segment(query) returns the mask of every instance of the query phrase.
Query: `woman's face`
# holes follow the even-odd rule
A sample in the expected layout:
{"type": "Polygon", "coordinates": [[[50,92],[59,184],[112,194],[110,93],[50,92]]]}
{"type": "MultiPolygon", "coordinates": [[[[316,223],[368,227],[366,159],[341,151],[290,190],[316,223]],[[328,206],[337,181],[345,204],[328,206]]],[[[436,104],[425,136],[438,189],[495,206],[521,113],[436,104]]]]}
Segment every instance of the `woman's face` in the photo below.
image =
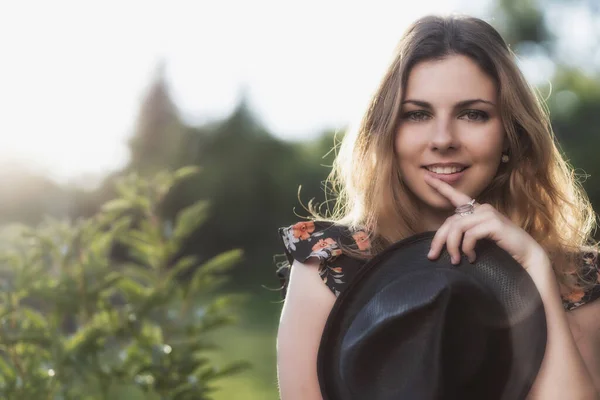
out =
{"type": "Polygon", "coordinates": [[[423,62],[414,66],[409,75],[401,112],[401,120],[395,141],[395,149],[403,181],[419,201],[426,229],[436,230],[455,208],[445,197],[438,193],[422,179],[425,174],[431,174],[447,182],[457,189],[473,198],[477,197],[491,182],[497,171],[506,142],[498,105],[496,83],[479,68],[477,64],[466,56],[454,55],[440,60],[423,62]],[[451,167],[454,163],[458,169],[451,167]]]}

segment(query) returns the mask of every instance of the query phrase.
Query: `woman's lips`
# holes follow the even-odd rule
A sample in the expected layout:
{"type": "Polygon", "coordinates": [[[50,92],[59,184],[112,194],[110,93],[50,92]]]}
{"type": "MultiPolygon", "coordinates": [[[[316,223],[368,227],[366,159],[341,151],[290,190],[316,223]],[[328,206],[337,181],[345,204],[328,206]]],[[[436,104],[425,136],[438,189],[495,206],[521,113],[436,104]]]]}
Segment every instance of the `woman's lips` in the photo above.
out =
{"type": "Polygon", "coordinates": [[[451,184],[455,183],[459,180],[461,179],[468,167],[459,172],[454,173],[450,174],[439,174],[428,170],[427,168],[423,167],[426,173],[433,177],[443,181],[449,184],[451,184]]]}

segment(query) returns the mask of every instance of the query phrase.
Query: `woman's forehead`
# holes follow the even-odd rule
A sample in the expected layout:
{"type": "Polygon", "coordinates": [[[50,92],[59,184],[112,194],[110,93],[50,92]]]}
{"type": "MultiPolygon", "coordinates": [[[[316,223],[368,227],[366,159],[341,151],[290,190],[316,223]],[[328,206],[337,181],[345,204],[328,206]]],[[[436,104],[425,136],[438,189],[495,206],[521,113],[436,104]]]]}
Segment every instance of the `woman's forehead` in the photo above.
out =
{"type": "Polygon", "coordinates": [[[433,105],[443,105],[449,103],[453,104],[462,101],[474,99],[481,99],[496,103],[497,93],[495,82],[471,59],[465,56],[456,55],[447,57],[441,60],[424,61],[414,66],[410,72],[404,97],[405,100],[418,100],[427,102],[433,105]]]}

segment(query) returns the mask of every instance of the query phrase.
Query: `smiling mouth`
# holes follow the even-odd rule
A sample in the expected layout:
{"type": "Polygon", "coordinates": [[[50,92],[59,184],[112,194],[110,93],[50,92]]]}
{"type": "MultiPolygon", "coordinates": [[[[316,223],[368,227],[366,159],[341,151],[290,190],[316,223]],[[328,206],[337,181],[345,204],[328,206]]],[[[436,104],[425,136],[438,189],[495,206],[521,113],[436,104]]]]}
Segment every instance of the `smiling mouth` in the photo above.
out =
{"type": "Polygon", "coordinates": [[[451,175],[459,173],[464,171],[469,168],[467,167],[421,167],[423,168],[430,172],[440,175],[451,175]]]}

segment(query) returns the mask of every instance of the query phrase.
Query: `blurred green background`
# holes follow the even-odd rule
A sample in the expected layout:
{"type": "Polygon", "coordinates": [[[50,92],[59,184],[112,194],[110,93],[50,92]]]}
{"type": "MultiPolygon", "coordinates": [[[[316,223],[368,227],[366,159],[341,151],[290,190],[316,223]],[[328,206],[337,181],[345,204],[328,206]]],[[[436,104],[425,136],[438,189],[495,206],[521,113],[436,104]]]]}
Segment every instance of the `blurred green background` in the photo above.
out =
{"type": "MultiPolygon", "coordinates": [[[[277,400],[275,340],[281,304],[275,272],[276,255],[282,253],[277,234],[277,228],[294,222],[307,214],[299,201],[298,189],[301,185],[300,198],[305,205],[312,198],[323,202],[323,183],[332,161],[335,133],[343,134],[343,128],[321,128],[318,134],[307,132],[308,141],[298,137],[292,140],[270,130],[261,120],[261,112],[254,110],[251,96],[243,95],[231,113],[206,123],[192,124],[183,117],[171,93],[163,64],[159,65],[140,104],[135,123],[128,138],[128,162],[106,174],[94,188],[59,182],[44,174],[15,166],[0,171],[0,224],[20,222],[36,227],[46,215],[72,220],[95,215],[102,204],[116,197],[114,182],[119,177],[134,172],[144,176],[151,176],[161,170],[173,170],[188,165],[198,165],[203,169],[201,174],[175,189],[165,201],[163,212],[169,216],[199,200],[207,199],[211,204],[206,222],[188,238],[183,251],[205,260],[230,249],[243,249],[243,260],[234,267],[222,292],[247,294],[248,301],[237,310],[240,322],[218,331],[214,336],[222,348],[214,353],[216,362],[247,360],[253,365],[249,370],[221,381],[213,399],[277,400]]],[[[478,6],[476,15],[490,21],[504,36],[530,75],[548,76],[547,80],[535,83],[548,105],[557,137],[565,153],[580,174],[587,177],[583,183],[597,211],[600,206],[600,161],[597,153],[600,145],[600,4],[595,0],[499,0],[478,6]],[[574,33],[566,41],[564,32],[574,33]]],[[[469,4],[463,1],[459,11],[469,13],[469,4]]],[[[346,28],[333,22],[330,29],[338,31],[346,28]]],[[[64,152],[78,151],[74,148],[65,147],[64,152]]],[[[9,137],[12,132],[5,130],[1,135],[9,137]]],[[[338,13],[343,18],[343,6],[338,13]]],[[[239,62],[251,63],[251,58],[239,62]]]]}

